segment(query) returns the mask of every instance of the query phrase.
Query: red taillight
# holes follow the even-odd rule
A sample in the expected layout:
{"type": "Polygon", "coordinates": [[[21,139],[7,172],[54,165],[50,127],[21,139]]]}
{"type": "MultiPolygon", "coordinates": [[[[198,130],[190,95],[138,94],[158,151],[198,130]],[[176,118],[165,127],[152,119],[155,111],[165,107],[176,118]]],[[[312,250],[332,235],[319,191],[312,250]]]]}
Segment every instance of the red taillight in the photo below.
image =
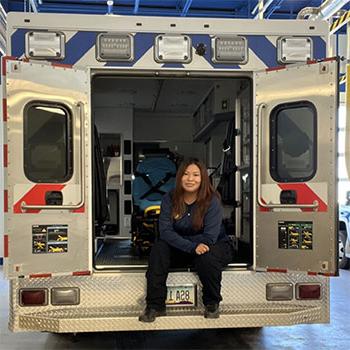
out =
{"type": "Polygon", "coordinates": [[[307,284],[299,283],[296,286],[296,295],[297,299],[302,300],[316,300],[321,298],[321,285],[317,283],[311,283],[307,284]]]}
{"type": "Polygon", "coordinates": [[[19,301],[21,306],[43,306],[48,304],[48,293],[47,289],[21,289],[20,292],[20,296],[19,301]]]}

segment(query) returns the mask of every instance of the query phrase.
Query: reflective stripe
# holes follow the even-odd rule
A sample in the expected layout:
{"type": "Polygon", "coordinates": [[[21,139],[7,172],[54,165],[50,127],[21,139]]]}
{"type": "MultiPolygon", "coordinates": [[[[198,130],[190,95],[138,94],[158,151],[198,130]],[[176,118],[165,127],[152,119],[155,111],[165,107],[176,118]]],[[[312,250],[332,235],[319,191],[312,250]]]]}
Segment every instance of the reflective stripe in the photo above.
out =
{"type": "Polygon", "coordinates": [[[9,244],[8,235],[4,235],[4,258],[7,258],[9,256],[9,252],[8,245],[9,244]]]}
{"type": "Polygon", "coordinates": [[[6,122],[7,122],[7,99],[4,98],[3,101],[3,121],[6,122]]]}
{"type": "Polygon", "coordinates": [[[8,165],[8,146],[9,145],[5,144],[3,146],[3,162],[5,169],[8,165]]]}
{"type": "Polygon", "coordinates": [[[44,273],[40,274],[31,274],[30,273],[29,278],[48,278],[52,277],[52,274],[50,273],[44,273]]]}
{"type": "Polygon", "coordinates": [[[8,211],[8,191],[6,190],[4,190],[4,212],[7,213],[8,211]]]}

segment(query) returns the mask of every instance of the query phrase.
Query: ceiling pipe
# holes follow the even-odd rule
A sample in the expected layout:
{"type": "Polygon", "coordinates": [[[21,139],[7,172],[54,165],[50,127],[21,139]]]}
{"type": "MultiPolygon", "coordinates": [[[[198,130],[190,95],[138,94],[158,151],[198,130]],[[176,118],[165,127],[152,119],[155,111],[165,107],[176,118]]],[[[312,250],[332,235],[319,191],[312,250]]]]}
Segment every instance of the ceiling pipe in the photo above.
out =
{"type": "Polygon", "coordinates": [[[183,8],[183,10],[181,14],[182,17],[186,16],[191,6],[193,0],[187,0],[183,8]]]}
{"type": "Polygon", "coordinates": [[[263,0],[260,0],[258,4],[259,6],[259,10],[258,14],[253,18],[256,19],[262,19],[264,18],[264,14],[267,9],[272,3],[275,0],[268,0],[263,6],[263,0]]]}
{"type": "Polygon", "coordinates": [[[29,0],[29,5],[30,3],[29,9],[31,8],[33,12],[36,12],[34,13],[38,12],[37,5],[35,0],[29,0]]]}
{"type": "Polygon", "coordinates": [[[327,20],[331,17],[338,11],[346,4],[350,1],[348,0],[325,0],[319,7],[315,8],[311,7],[307,7],[303,9],[298,13],[297,18],[298,19],[306,19],[306,18],[314,20],[317,19],[322,19],[327,20]]]}
{"type": "Polygon", "coordinates": [[[107,13],[108,15],[112,15],[113,13],[113,9],[114,1],[112,0],[108,0],[107,3],[107,13]]]}
{"type": "Polygon", "coordinates": [[[136,15],[137,14],[139,10],[140,0],[135,0],[134,8],[133,13],[136,15]]]}

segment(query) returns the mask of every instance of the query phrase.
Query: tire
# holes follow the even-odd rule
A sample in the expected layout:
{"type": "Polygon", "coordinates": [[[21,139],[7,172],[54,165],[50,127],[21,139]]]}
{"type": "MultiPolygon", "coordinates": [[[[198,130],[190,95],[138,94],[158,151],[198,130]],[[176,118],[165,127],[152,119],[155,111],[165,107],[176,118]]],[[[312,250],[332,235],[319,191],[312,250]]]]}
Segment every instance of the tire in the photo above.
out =
{"type": "Polygon", "coordinates": [[[339,268],[342,269],[348,270],[350,267],[350,258],[346,257],[344,251],[345,253],[345,247],[347,238],[347,234],[346,231],[342,230],[339,233],[339,268]]]}

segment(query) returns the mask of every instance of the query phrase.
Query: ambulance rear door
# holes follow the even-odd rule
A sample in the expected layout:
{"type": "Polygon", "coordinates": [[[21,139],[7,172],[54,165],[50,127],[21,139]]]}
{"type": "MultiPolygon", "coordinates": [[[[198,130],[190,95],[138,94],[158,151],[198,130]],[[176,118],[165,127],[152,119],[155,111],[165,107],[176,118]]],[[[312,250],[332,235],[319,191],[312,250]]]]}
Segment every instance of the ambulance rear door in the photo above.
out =
{"type": "Polygon", "coordinates": [[[254,160],[255,197],[254,201],[256,224],[255,240],[256,268],[265,271],[285,272],[290,271],[304,271],[310,274],[321,274],[330,275],[337,274],[337,214],[337,120],[338,98],[338,63],[336,59],[327,59],[321,62],[313,62],[303,65],[290,65],[255,73],[255,82],[256,114],[254,160]]]}
{"type": "Polygon", "coordinates": [[[90,166],[88,140],[90,136],[89,116],[89,85],[88,72],[67,66],[36,62],[27,62],[8,59],[4,63],[3,72],[6,76],[6,93],[4,118],[5,168],[5,260],[7,277],[27,276],[40,277],[50,276],[54,274],[83,274],[90,272],[92,259],[90,229],[90,208],[87,198],[87,176],[90,166]]]}

